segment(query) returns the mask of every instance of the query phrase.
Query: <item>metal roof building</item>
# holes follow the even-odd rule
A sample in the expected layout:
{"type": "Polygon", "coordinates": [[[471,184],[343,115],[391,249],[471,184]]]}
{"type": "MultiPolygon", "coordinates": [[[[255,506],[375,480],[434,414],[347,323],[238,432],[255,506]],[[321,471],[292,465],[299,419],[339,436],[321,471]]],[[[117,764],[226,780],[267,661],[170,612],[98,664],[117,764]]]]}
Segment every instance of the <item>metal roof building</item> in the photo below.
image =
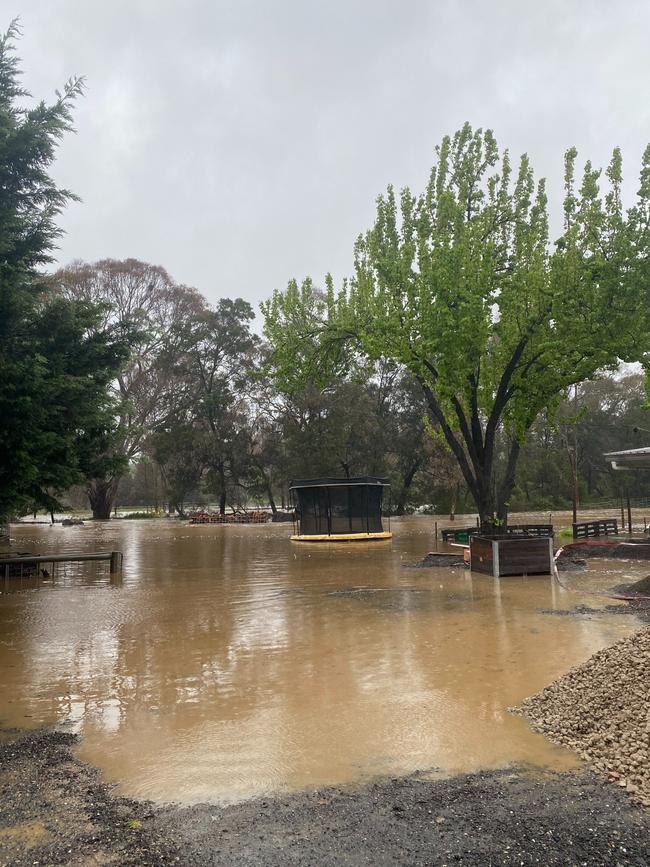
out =
{"type": "Polygon", "coordinates": [[[650,469],[650,447],[639,448],[607,453],[603,456],[611,463],[613,470],[650,469]]]}

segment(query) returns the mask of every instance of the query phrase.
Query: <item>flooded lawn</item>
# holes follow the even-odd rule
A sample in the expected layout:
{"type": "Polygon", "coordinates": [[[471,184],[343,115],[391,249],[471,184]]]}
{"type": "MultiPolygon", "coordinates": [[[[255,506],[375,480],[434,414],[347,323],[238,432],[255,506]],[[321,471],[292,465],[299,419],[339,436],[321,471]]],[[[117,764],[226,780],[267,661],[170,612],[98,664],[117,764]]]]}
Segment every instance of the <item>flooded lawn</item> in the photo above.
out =
{"type": "Polygon", "coordinates": [[[432,519],[416,518],[392,521],[393,543],[322,545],[290,544],[290,525],[248,526],[188,525],[172,521],[126,521],[71,527],[13,526],[14,551],[123,550],[125,567],[121,578],[109,577],[105,565],[72,564],[31,590],[14,581],[0,597],[0,722],[5,726],[30,727],[54,723],[83,735],[80,757],[98,766],[123,794],[160,800],[233,802],[259,794],[422,771],[438,775],[525,762],[558,769],[572,766],[574,758],[531,732],[526,722],[505,710],[590,655],[639,627],[634,618],[602,613],[591,617],[552,616],[543,610],[605,604],[587,592],[647,575],[648,564],[593,562],[588,573],[561,577],[569,592],[547,577],[491,579],[459,569],[405,569],[401,564],[422,558],[431,547],[432,519]]]}

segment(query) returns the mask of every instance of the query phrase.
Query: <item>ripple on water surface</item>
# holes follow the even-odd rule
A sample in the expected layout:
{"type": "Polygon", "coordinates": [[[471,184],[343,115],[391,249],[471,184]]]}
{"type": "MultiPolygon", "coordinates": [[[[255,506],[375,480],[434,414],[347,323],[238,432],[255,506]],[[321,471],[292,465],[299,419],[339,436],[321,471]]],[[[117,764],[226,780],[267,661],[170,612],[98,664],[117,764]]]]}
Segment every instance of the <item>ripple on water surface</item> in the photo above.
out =
{"type": "Polygon", "coordinates": [[[74,527],[16,527],[13,533],[19,550],[57,551],[119,549],[124,552],[125,574],[112,579],[101,566],[70,565],[49,580],[0,596],[0,716],[5,725],[62,724],[82,733],[81,757],[96,764],[125,793],[162,800],[236,800],[263,793],[421,771],[449,773],[522,761],[557,767],[571,766],[573,758],[531,732],[523,719],[509,715],[506,710],[597,650],[636,628],[634,619],[607,615],[554,618],[542,612],[594,601],[587,591],[645,575],[630,564],[597,564],[574,581],[577,592],[567,592],[545,576],[496,580],[457,569],[403,570],[401,562],[420,559],[430,548],[431,518],[393,520],[393,543],[292,546],[287,526],[188,526],[173,522],[125,521],[74,527]]]}

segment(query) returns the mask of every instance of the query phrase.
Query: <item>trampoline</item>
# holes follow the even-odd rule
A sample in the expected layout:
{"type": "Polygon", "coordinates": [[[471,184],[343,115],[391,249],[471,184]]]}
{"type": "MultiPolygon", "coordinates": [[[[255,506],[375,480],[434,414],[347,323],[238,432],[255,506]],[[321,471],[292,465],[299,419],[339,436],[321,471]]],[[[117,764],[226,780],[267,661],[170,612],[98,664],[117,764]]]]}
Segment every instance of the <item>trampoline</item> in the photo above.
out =
{"type": "Polygon", "coordinates": [[[384,489],[389,487],[388,479],[379,477],[357,477],[353,478],[329,478],[294,480],[289,482],[289,491],[295,508],[298,532],[291,536],[292,541],[365,541],[390,539],[392,535],[389,531],[384,531],[382,523],[382,508],[384,489]]]}

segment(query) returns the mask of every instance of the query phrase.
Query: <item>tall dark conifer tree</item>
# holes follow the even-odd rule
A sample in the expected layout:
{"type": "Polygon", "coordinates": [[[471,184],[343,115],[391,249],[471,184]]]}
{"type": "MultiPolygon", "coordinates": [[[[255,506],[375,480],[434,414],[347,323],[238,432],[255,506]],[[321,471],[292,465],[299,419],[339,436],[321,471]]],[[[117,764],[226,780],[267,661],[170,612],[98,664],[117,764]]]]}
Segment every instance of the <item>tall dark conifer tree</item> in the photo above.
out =
{"type": "Polygon", "coordinates": [[[72,77],[50,105],[43,101],[26,108],[30,95],[21,87],[19,63],[14,50],[19,28],[14,21],[0,40],[0,522],[32,503],[54,507],[57,492],[95,472],[112,420],[106,387],[124,360],[127,351],[120,334],[101,328],[98,308],[82,303],[73,303],[50,295],[43,270],[49,264],[60,232],[56,220],[73,195],[55,184],[49,172],[62,136],[71,130],[71,106],[82,90],[82,80],[72,77]]]}

